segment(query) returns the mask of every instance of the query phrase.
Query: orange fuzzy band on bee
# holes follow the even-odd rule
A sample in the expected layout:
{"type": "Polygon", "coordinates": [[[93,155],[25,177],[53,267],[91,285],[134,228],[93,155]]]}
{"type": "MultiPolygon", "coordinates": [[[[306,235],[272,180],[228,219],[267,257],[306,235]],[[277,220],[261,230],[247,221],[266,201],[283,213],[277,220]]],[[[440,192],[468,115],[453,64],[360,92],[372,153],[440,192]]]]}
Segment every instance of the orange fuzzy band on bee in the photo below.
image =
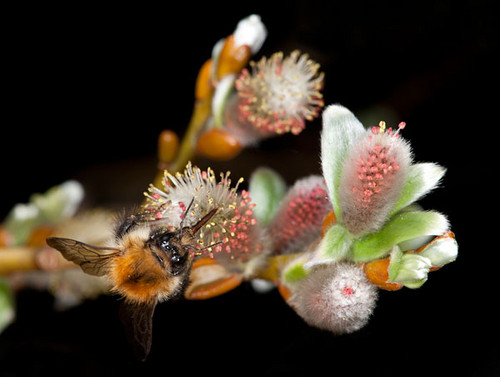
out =
{"type": "Polygon", "coordinates": [[[146,249],[144,231],[140,229],[124,237],[122,248],[128,251],[121,256],[115,259],[110,263],[108,277],[112,285],[112,291],[116,292],[125,297],[126,301],[134,303],[150,303],[167,299],[173,297],[182,290],[184,277],[180,276],[171,276],[167,279],[165,270],[164,270],[150,251],[146,249]]]}

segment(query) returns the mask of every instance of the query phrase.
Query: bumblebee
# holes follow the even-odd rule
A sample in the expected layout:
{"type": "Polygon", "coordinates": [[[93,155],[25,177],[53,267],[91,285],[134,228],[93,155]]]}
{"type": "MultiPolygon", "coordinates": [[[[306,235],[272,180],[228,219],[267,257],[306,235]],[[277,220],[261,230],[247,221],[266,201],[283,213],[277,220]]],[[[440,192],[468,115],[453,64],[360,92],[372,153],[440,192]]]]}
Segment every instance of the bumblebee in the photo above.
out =
{"type": "MultiPolygon", "coordinates": [[[[68,238],[54,237],[47,238],[47,244],[58,251],[69,261],[76,263],[87,274],[107,277],[112,285],[112,291],[125,297],[120,306],[120,316],[137,357],[144,361],[150,351],[152,338],[152,317],[157,303],[181,296],[187,287],[192,263],[197,251],[196,234],[211,218],[218,210],[214,208],[190,227],[182,226],[186,216],[183,216],[179,228],[173,232],[164,222],[152,221],[141,212],[126,216],[116,223],[112,245],[103,247],[92,245],[68,238]]],[[[183,214],[189,213],[192,202],[183,214]]]]}

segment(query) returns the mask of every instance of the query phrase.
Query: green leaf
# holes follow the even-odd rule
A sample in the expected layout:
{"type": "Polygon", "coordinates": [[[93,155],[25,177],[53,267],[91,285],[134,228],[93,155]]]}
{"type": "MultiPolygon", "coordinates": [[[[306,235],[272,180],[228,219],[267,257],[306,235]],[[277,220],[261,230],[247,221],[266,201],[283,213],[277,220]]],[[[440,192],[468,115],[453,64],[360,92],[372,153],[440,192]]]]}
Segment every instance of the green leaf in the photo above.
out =
{"type": "Polygon", "coordinates": [[[391,215],[395,213],[418,200],[438,185],[445,173],[446,169],[434,163],[418,163],[410,166],[407,181],[403,189],[403,191],[391,213],[391,215]]]}
{"type": "Polygon", "coordinates": [[[339,224],[336,224],[329,228],[320,243],[319,248],[320,254],[325,256],[333,261],[337,261],[348,258],[349,251],[353,240],[352,235],[348,232],[346,228],[339,224]]]}
{"type": "Polygon", "coordinates": [[[342,260],[350,260],[351,256],[351,246],[353,242],[353,236],[346,228],[339,224],[336,224],[330,227],[321,240],[317,248],[314,252],[310,260],[305,264],[305,268],[308,270],[318,265],[335,263],[342,260]]]}
{"type": "Polygon", "coordinates": [[[255,217],[262,226],[266,226],[273,217],[278,209],[281,202],[286,193],[286,184],[282,177],[272,169],[263,167],[264,168],[259,168],[252,173],[249,182],[249,191],[253,201],[256,205],[253,212],[255,217]]]}
{"type": "Polygon", "coordinates": [[[388,277],[390,282],[394,282],[395,279],[401,267],[401,263],[403,255],[403,253],[400,248],[396,245],[395,245],[392,250],[390,256],[390,261],[387,271],[388,269],[388,277]]]}
{"type": "Polygon", "coordinates": [[[311,245],[313,250],[302,256],[298,257],[285,268],[281,277],[288,283],[293,283],[304,278],[316,267],[322,265],[326,265],[338,262],[342,260],[350,260],[350,250],[353,240],[352,234],[347,231],[342,225],[336,224],[330,227],[317,246],[311,245]]]}
{"type": "Polygon", "coordinates": [[[437,212],[431,211],[426,212],[406,212],[400,213],[392,217],[380,231],[369,234],[355,241],[353,245],[353,260],[357,262],[366,262],[381,258],[388,255],[393,246],[403,241],[426,235],[440,235],[448,229],[448,222],[445,216],[437,212]]]}
{"type": "Polygon", "coordinates": [[[342,219],[338,199],[338,189],[344,161],[352,145],[356,143],[366,132],[363,126],[353,114],[347,109],[339,105],[330,105],[323,113],[323,127],[321,137],[321,154],[323,175],[327,186],[329,195],[333,208],[338,220],[342,219]]]}
{"type": "Polygon", "coordinates": [[[304,267],[303,263],[300,261],[293,263],[287,267],[284,271],[282,275],[282,279],[283,279],[285,283],[294,283],[302,279],[307,276],[308,272],[304,267]]]}
{"type": "Polygon", "coordinates": [[[10,288],[10,287],[6,281],[0,278],[0,333],[11,323],[13,322],[15,316],[14,301],[14,297],[10,288]]]}

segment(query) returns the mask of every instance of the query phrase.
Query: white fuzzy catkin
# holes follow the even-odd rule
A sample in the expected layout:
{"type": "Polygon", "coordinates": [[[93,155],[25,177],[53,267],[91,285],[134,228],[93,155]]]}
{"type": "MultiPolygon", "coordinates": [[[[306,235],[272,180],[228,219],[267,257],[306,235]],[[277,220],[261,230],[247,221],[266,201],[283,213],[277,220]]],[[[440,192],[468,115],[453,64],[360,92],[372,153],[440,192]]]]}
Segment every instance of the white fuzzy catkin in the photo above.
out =
{"type": "Polygon", "coordinates": [[[234,42],[236,46],[247,45],[250,47],[252,54],[254,54],[258,52],[262,46],[267,36],[267,30],[264,24],[263,24],[259,15],[253,14],[239,21],[239,22],[234,33],[234,42]]]}
{"type": "Polygon", "coordinates": [[[308,324],[324,330],[330,331],[336,334],[349,333],[359,330],[366,324],[375,306],[377,298],[377,288],[368,281],[361,268],[355,264],[343,262],[323,267],[319,267],[293,288],[292,304],[296,311],[308,324]]]}

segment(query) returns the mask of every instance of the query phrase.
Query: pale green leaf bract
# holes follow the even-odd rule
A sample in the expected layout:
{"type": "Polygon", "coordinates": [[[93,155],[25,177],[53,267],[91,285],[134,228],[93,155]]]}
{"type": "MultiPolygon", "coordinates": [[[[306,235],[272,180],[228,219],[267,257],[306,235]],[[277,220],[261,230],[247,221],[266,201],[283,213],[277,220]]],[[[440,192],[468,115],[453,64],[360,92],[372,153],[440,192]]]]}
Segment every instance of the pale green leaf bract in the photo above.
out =
{"type": "Polygon", "coordinates": [[[259,168],[252,173],[249,182],[249,191],[253,201],[256,205],[253,211],[254,216],[262,226],[266,226],[273,217],[278,209],[281,202],[286,193],[286,183],[280,175],[272,169],[262,167],[264,168],[259,168]]]}
{"type": "Polygon", "coordinates": [[[440,235],[448,229],[448,222],[445,216],[435,211],[403,212],[392,217],[378,232],[369,234],[355,241],[353,245],[353,260],[357,262],[367,262],[384,257],[389,254],[393,246],[403,241],[426,235],[440,235]]]}
{"type": "Polygon", "coordinates": [[[392,209],[391,214],[393,214],[413,203],[421,198],[438,185],[445,173],[446,169],[437,164],[431,163],[418,163],[410,166],[406,183],[400,196],[394,208],[392,209]]]}
{"type": "Polygon", "coordinates": [[[359,121],[349,110],[342,106],[338,105],[330,105],[323,113],[323,127],[321,137],[321,157],[323,174],[327,186],[330,199],[337,219],[341,220],[341,214],[338,201],[338,189],[344,161],[351,146],[363,136],[366,132],[363,126],[359,121]]]}
{"type": "Polygon", "coordinates": [[[440,238],[429,244],[420,252],[421,255],[426,257],[430,259],[433,266],[437,266],[440,267],[445,265],[456,260],[458,253],[458,244],[454,238],[450,237],[440,238]]]}

